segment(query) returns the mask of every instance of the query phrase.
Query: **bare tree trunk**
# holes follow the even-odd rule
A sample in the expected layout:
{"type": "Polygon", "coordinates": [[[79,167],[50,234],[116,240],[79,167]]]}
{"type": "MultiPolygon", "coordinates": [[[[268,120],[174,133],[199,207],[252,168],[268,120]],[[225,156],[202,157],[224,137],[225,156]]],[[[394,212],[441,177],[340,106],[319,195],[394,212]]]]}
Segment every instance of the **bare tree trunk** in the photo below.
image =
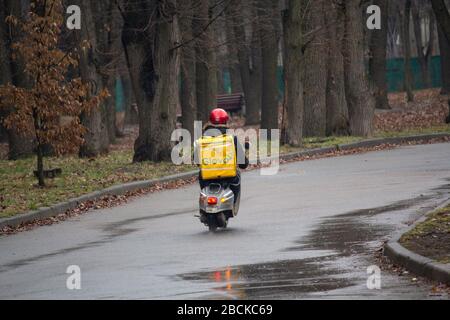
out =
{"type": "Polygon", "coordinates": [[[226,92],[224,76],[224,70],[222,67],[218,66],[216,68],[217,87],[217,93],[218,95],[225,94],[226,92]]]}
{"type": "MultiPolygon", "coordinates": [[[[97,50],[97,39],[95,31],[94,15],[95,13],[91,0],[78,0],[73,3],[79,5],[84,15],[84,21],[81,25],[82,29],[75,33],[76,41],[79,47],[80,56],[79,67],[80,75],[83,81],[91,84],[92,94],[95,94],[104,87],[95,62],[97,60],[95,50],[97,50]],[[82,49],[83,41],[88,41],[90,44],[90,48],[82,49]]],[[[103,121],[104,107],[103,104],[98,107],[91,110],[87,113],[83,113],[80,118],[83,125],[87,130],[84,136],[84,142],[79,151],[79,157],[95,157],[100,154],[109,152],[109,139],[107,126],[105,121],[103,121]]]]}
{"type": "Polygon", "coordinates": [[[438,32],[438,36],[440,52],[441,60],[441,71],[442,85],[441,94],[450,94],[450,43],[445,36],[440,25],[437,26],[438,32]]]}
{"type": "Polygon", "coordinates": [[[421,18],[417,1],[412,4],[412,18],[413,23],[417,53],[419,62],[421,69],[422,81],[425,88],[429,88],[432,86],[429,68],[430,65],[434,41],[434,15],[429,11],[429,43],[425,46],[422,41],[421,22],[421,18]]]}
{"type": "Polygon", "coordinates": [[[413,87],[413,76],[411,66],[411,48],[410,25],[411,1],[412,0],[406,0],[403,12],[401,13],[402,17],[402,39],[404,59],[404,88],[406,92],[407,96],[407,101],[410,102],[414,100],[413,87]]]}
{"type": "Polygon", "coordinates": [[[13,82],[12,81],[10,61],[11,58],[9,49],[10,47],[10,42],[7,38],[8,36],[7,27],[5,21],[7,14],[5,6],[5,2],[0,2],[0,81],[1,85],[13,82]]]}
{"type": "Polygon", "coordinates": [[[364,36],[363,32],[364,24],[362,20],[362,14],[361,1],[357,0],[349,0],[342,3],[345,14],[345,30],[343,44],[344,68],[346,97],[348,105],[349,112],[350,130],[352,135],[361,136],[371,136],[373,128],[373,118],[375,106],[375,101],[370,89],[365,67],[364,44],[364,36]]]}
{"type": "MultiPolygon", "coordinates": [[[[191,138],[193,139],[194,133],[194,122],[197,118],[196,87],[195,88],[196,74],[196,68],[195,50],[192,45],[188,44],[181,48],[181,78],[182,86],[180,92],[180,101],[182,112],[182,124],[183,128],[188,130],[191,134],[191,138]]],[[[193,38],[192,23],[193,12],[192,8],[193,2],[192,0],[187,0],[179,2],[180,10],[183,14],[180,18],[180,30],[182,30],[182,42],[185,42],[193,38]]]]}
{"type": "MultiPolygon", "coordinates": [[[[246,107],[246,124],[250,125],[255,124],[260,124],[261,120],[262,98],[262,56],[261,41],[258,29],[256,25],[257,23],[255,18],[254,26],[252,28],[252,33],[250,43],[250,57],[248,66],[250,75],[250,81],[249,85],[251,86],[250,93],[250,100],[255,101],[246,107]]],[[[242,73],[242,67],[241,70],[242,73]]]]}
{"type": "Polygon", "coordinates": [[[161,18],[155,55],[156,59],[155,70],[159,77],[158,85],[154,102],[152,109],[152,136],[154,140],[155,149],[153,153],[153,160],[170,160],[172,147],[171,142],[171,135],[176,126],[176,112],[179,101],[179,71],[180,67],[179,50],[172,50],[180,40],[180,34],[178,22],[178,18],[176,14],[176,0],[166,0],[165,8],[160,11],[167,14],[161,18]]]}
{"type": "MultiPolygon", "coordinates": [[[[1,67],[0,84],[5,84],[9,82],[19,87],[27,87],[28,81],[24,73],[22,61],[12,59],[11,45],[15,40],[18,35],[19,31],[5,22],[6,17],[10,15],[17,17],[22,18],[23,7],[21,2],[16,0],[7,0],[0,3],[0,38],[1,46],[0,53],[2,57],[0,63],[1,67]]],[[[9,151],[8,156],[10,160],[14,160],[32,155],[34,150],[34,138],[29,136],[25,136],[13,129],[7,129],[9,151]]],[[[5,116],[10,112],[6,110],[7,111],[2,115],[5,116]]]]}
{"type": "Polygon", "coordinates": [[[227,61],[230,78],[231,86],[231,91],[234,93],[242,92],[243,88],[242,89],[242,84],[237,54],[237,47],[244,45],[245,44],[241,42],[237,42],[234,32],[233,23],[231,18],[227,16],[225,19],[225,28],[227,47],[228,57],[227,61]]]}
{"type": "Polygon", "coordinates": [[[182,126],[190,132],[192,137],[194,133],[194,123],[196,119],[196,108],[195,81],[195,64],[191,64],[185,60],[183,56],[181,64],[181,74],[182,84],[180,101],[181,105],[182,113],[182,126]]]}
{"type": "MultiPolygon", "coordinates": [[[[260,124],[261,98],[262,94],[261,61],[261,47],[258,24],[256,17],[256,13],[250,12],[243,12],[242,7],[242,2],[237,2],[231,6],[230,12],[227,12],[227,18],[232,19],[233,23],[234,33],[237,43],[240,43],[237,47],[237,55],[239,62],[239,68],[245,100],[246,108],[245,113],[247,125],[260,124]],[[250,15],[249,20],[252,20],[251,29],[251,38],[247,40],[244,24],[244,19],[246,19],[246,14],[250,15]]],[[[244,1],[245,5],[249,2],[244,1]]]]}
{"type": "Polygon", "coordinates": [[[258,11],[260,27],[260,33],[262,49],[262,95],[261,118],[261,129],[265,129],[269,130],[269,135],[271,129],[278,129],[278,118],[279,114],[278,109],[278,83],[277,79],[278,53],[278,39],[276,23],[276,17],[277,11],[276,4],[271,0],[261,0],[258,4],[258,11]]]}
{"type": "Polygon", "coordinates": [[[99,72],[102,78],[103,87],[108,89],[110,96],[105,102],[104,117],[108,133],[109,143],[115,143],[117,130],[116,125],[115,88],[117,73],[117,62],[120,58],[120,53],[123,49],[120,40],[121,25],[122,21],[115,0],[105,0],[101,1],[93,1],[91,5],[93,9],[97,42],[99,54],[98,55],[100,62],[99,72]]]}
{"type": "MultiPolygon", "coordinates": [[[[38,181],[38,185],[41,187],[45,187],[44,172],[43,160],[44,154],[43,145],[41,141],[37,135],[36,142],[36,149],[37,165],[36,169],[38,181]]],[[[34,130],[36,132],[43,129],[41,125],[41,121],[37,111],[35,107],[33,105],[32,110],[32,114],[34,130]]],[[[45,6],[43,6],[43,10],[45,10],[45,6]]]]}
{"type": "Polygon", "coordinates": [[[301,77],[303,60],[302,51],[303,40],[302,31],[302,17],[303,15],[302,0],[290,0],[287,9],[284,13],[283,21],[284,41],[284,48],[285,52],[284,57],[285,96],[284,106],[285,110],[285,133],[284,142],[289,145],[294,146],[301,146],[303,137],[303,114],[304,110],[303,89],[303,85],[301,77]]]}
{"type": "Polygon", "coordinates": [[[326,132],[326,85],[327,81],[326,58],[323,57],[323,53],[326,52],[325,37],[325,32],[324,28],[323,1],[310,1],[305,16],[305,34],[312,34],[312,39],[309,40],[304,55],[305,64],[306,68],[303,68],[302,72],[304,88],[304,116],[303,123],[305,136],[325,136],[326,132]]]}
{"type": "Polygon", "coordinates": [[[116,120],[115,93],[116,95],[115,88],[115,77],[107,76],[107,79],[104,78],[104,84],[110,94],[110,96],[104,101],[105,107],[104,120],[103,120],[106,125],[108,136],[109,145],[116,143],[116,134],[118,131],[116,125],[116,120]]]}
{"type": "Polygon", "coordinates": [[[231,87],[231,92],[234,93],[242,93],[243,90],[242,87],[241,77],[239,67],[234,61],[236,60],[232,59],[229,63],[229,69],[228,67],[230,77],[231,87]]]}
{"type": "Polygon", "coordinates": [[[386,78],[387,68],[386,62],[387,48],[388,16],[388,0],[377,0],[373,3],[379,6],[381,11],[381,29],[377,30],[377,29],[371,31],[372,35],[370,43],[370,48],[371,56],[369,62],[369,72],[375,89],[376,109],[390,109],[387,93],[387,82],[386,78]]]}
{"type": "Polygon", "coordinates": [[[209,112],[216,107],[217,103],[216,99],[217,93],[217,76],[215,62],[215,54],[212,48],[212,28],[208,27],[208,22],[210,21],[209,4],[209,0],[199,0],[194,9],[193,29],[194,35],[198,36],[196,44],[196,93],[198,118],[205,122],[208,121],[209,112]]]}
{"type": "MultiPolygon", "coordinates": [[[[4,85],[12,82],[10,63],[10,54],[7,48],[8,44],[6,39],[7,35],[5,21],[6,17],[5,12],[5,3],[1,1],[0,6],[0,85],[4,85]]],[[[0,108],[0,142],[5,141],[8,137],[8,133],[7,129],[3,126],[3,121],[9,112],[6,110],[0,108]]]]}
{"type": "Polygon", "coordinates": [[[154,161],[170,160],[171,152],[171,136],[176,124],[176,109],[179,93],[178,89],[179,51],[173,49],[180,40],[178,21],[176,13],[175,0],[168,0],[158,3],[138,2],[124,2],[124,26],[122,39],[126,53],[130,75],[139,110],[139,135],[135,143],[135,152],[133,160],[137,162],[149,160],[154,161]],[[149,25],[149,21],[156,22],[149,25]]]}
{"type": "MultiPolygon", "coordinates": [[[[134,125],[139,123],[138,117],[138,113],[136,107],[136,101],[132,87],[130,76],[128,71],[121,74],[122,81],[124,90],[125,102],[125,123],[134,125]]],[[[124,56],[124,65],[126,65],[126,59],[124,56]]]]}
{"type": "Polygon", "coordinates": [[[342,52],[342,44],[344,32],[344,17],[341,10],[339,10],[337,4],[329,1],[324,1],[325,7],[324,13],[326,24],[327,39],[328,47],[327,72],[326,107],[326,135],[349,135],[349,129],[348,109],[345,95],[344,74],[344,62],[342,52]]]}
{"type": "Polygon", "coordinates": [[[432,7],[436,17],[437,22],[439,25],[448,42],[450,42],[450,14],[444,0],[431,0],[432,7]]]}
{"type": "Polygon", "coordinates": [[[38,144],[36,150],[37,148],[37,167],[38,185],[41,187],[45,187],[44,171],[43,162],[43,149],[41,144],[38,144]]]}

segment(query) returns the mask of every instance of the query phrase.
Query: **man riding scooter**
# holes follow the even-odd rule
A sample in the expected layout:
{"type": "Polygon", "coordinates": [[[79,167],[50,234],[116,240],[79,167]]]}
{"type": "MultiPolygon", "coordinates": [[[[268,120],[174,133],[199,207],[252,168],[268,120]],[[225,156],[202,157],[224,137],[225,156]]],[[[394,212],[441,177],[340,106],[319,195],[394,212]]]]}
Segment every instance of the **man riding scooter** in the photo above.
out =
{"type": "Polygon", "coordinates": [[[210,114],[209,121],[204,127],[202,138],[196,141],[195,146],[195,155],[200,167],[199,181],[201,190],[200,205],[200,220],[207,225],[213,230],[218,227],[226,227],[229,218],[236,216],[238,210],[239,204],[241,185],[241,177],[239,169],[244,169],[248,167],[248,159],[245,154],[244,148],[239,142],[236,136],[232,136],[227,133],[229,117],[225,110],[219,108],[213,110],[210,114]],[[221,195],[227,194],[227,190],[231,190],[233,194],[233,198],[232,209],[226,205],[227,196],[217,197],[221,195]]]}

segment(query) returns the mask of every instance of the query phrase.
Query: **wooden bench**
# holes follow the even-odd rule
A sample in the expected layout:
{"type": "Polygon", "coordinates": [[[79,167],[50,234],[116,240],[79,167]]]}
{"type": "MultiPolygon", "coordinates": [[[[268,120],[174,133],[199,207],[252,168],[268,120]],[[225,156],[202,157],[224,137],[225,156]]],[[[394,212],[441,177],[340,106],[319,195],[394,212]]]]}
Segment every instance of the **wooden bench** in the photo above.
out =
{"type": "Polygon", "coordinates": [[[217,98],[217,104],[218,108],[222,108],[228,112],[233,113],[242,111],[242,109],[244,101],[244,97],[242,93],[236,93],[232,94],[228,94],[218,95],[217,98]]]}
{"type": "MultiPolygon", "coordinates": [[[[244,95],[241,93],[236,93],[234,94],[228,94],[218,95],[217,98],[217,107],[225,110],[230,113],[234,113],[241,112],[243,108],[244,100],[244,95]]],[[[182,113],[177,113],[176,118],[177,116],[177,123],[181,123],[182,119],[182,113]]]]}

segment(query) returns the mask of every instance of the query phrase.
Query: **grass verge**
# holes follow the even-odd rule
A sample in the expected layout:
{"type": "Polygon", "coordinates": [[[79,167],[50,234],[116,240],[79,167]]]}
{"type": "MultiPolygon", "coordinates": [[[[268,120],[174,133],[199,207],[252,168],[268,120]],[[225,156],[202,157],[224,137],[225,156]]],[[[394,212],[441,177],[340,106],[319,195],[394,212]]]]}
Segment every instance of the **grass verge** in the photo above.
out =
{"type": "Polygon", "coordinates": [[[46,158],[44,162],[47,168],[62,168],[62,175],[54,179],[46,179],[47,186],[43,188],[38,188],[33,172],[35,168],[35,158],[31,158],[15,161],[0,160],[0,218],[10,217],[16,214],[44,207],[114,185],[128,182],[151,179],[192,170],[194,166],[177,166],[168,162],[158,163],[149,162],[137,163],[132,163],[133,152],[129,151],[115,151],[95,159],[80,159],[74,156],[55,158],[46,158]]]}
{"type": "MultiPolygon", "coordinates": [[[[95,159],[83,159],[73,156],[58,158],[45,158],[46,168],[62,168],[64,174],[54,179],[47,179],[47,187],[42,189],[37,186],[33,171],[35,167],[35,157],[16,161],[0,160],[0,218],[8,217],[31,210],[47,206],[114,185],[127,182],[151,179],[193,170],[195,166],[177,166],[171,163],[158,163],[148,162],[132,164],[132,150],[112,151],[109,155],[101,156],[95,159]]],[[[294,148],[286,146],[280,146],[280,153],[286,153],[308,149],[319,148],[360,141],[365,138],[359,137],[327,137],[325,138],[305,138],[303,148],[294,148]]],[[[390,137],[439,132],[450,132],[450,125],[412,131],[386,132],[377,133],[374,137],[390,137]]]]}
{"type": "MultiPolygon", "coordinates": [[[[299,151],[307,149],[311,149],[325,147],[329,147],[338,145],[351,143],[358,142],[368,138],[353,136],[331,136],[329,137],[315,137],[305,138],[303,142],[303,147],[299,148],[295,148],[287,146],[281,146],[280,149],[282,153],[285,153],[299,151]]],[[[373,138],[383,138],[400,137],[407,136],[424,134],[443,133],[450,133],[450,124],[444,124],[442,125],[425,128],[410,129],[401,131],[378,131],[374,133],[373,138]]]]}
{"type": "Polygon", "coordinates": [[[403,246],[412,251],[423,256],[430,258],[442,263],[450,263],[450,204],[446,207],[430,214],[425,221],[419,224],[410,231],[401,237],[400,242],[403,246]]]}

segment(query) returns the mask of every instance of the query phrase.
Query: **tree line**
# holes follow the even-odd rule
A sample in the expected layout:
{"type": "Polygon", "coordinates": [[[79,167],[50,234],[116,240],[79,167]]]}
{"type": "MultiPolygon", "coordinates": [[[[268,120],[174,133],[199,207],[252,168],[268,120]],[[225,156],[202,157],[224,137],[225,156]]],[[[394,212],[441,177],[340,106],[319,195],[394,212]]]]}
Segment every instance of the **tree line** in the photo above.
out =
{"type": "Polygon", "coordinates": [[[75,127],[67,137],[80,137],[77,151],[81,157],[94,157],[107,151],[116,138],[115,115],[115,87],[118,76],[123,80],[127,101],[135,103],[138,113],[139,134],[134,146],[134,161],[162,161],[170,159],[172,145],[170,137],[177,124],[177,116],[180,110],[182,126],[192,132],[194,120],[207,121],[209,111],[217,105],[217,95],[224,92],[224,72],[228,75],[232,92],[242,92],[245,100],[245,120],[247,125],[257,125],[266,129],[281,129],[282,143],[300,147],[305,136],[349,135],[370,136],[373,132],[373,117],[376,108],[388,109],[386,69],[388,55],[397,51],[404,60],[404,89],[410,102],[414,99],[410,58],[417,55],[423,81],[430,87],[430,58],[439,51],[441,62],[442,94],[450,93],[450,28],[449,3],[444,0],[284,0],[104,0],[2,0],[0,4],[0,84],[4,88],[11,86],[31,92],[34,96],[27,103],[3,89],[0,100],[3,131],[8,140],[10,158],[15,159],[36,151],[36,145],[53,152],[64,149],[52,144],[52,139],[64,136],[61,128],[75,127]],[[76,4],[81,10],[81,30],[68,30],[64,24],[65,7],[76,4]],[[380,9],[380,29],[369,30],[367,8],[373,5],[380,9]],[[43,24],[33,29],[30,13],[57,24],[57,28],[43,24]],[[31,64],[48,69],[39,74],[53,74],[45,83],[30,70],[31,64]],[[33,111],[45,110],[34,130],[25,130],[24,125],[33,125],[33,111]],[[70,80],[79,81],[80,91],[73,90],[71,96],[65,91],[70,80]],[[283,72],[284,92],[280,92],[278,74],[281,65],[283,72]],[[27,43],[35,43],[34,53],[19,48],[27,43]],[[56,109],[65,102],[78,110],[56,109]],[[48,62],[61,55],[64,65],[48,62]],[[52,45],[41,41],[50,36],[54,40],[52,45]],[[43,125],[44,118],[54,125],[43,125]],[[11,116],[21,112],[20,120],[11,116]],[[53,50],[51,55],[45,54],[45,50],[53,50]],[[41,83],[54,89],[44,89],[41,83]],[[25,110],[20,104],[29,105],[25,110]]]}

